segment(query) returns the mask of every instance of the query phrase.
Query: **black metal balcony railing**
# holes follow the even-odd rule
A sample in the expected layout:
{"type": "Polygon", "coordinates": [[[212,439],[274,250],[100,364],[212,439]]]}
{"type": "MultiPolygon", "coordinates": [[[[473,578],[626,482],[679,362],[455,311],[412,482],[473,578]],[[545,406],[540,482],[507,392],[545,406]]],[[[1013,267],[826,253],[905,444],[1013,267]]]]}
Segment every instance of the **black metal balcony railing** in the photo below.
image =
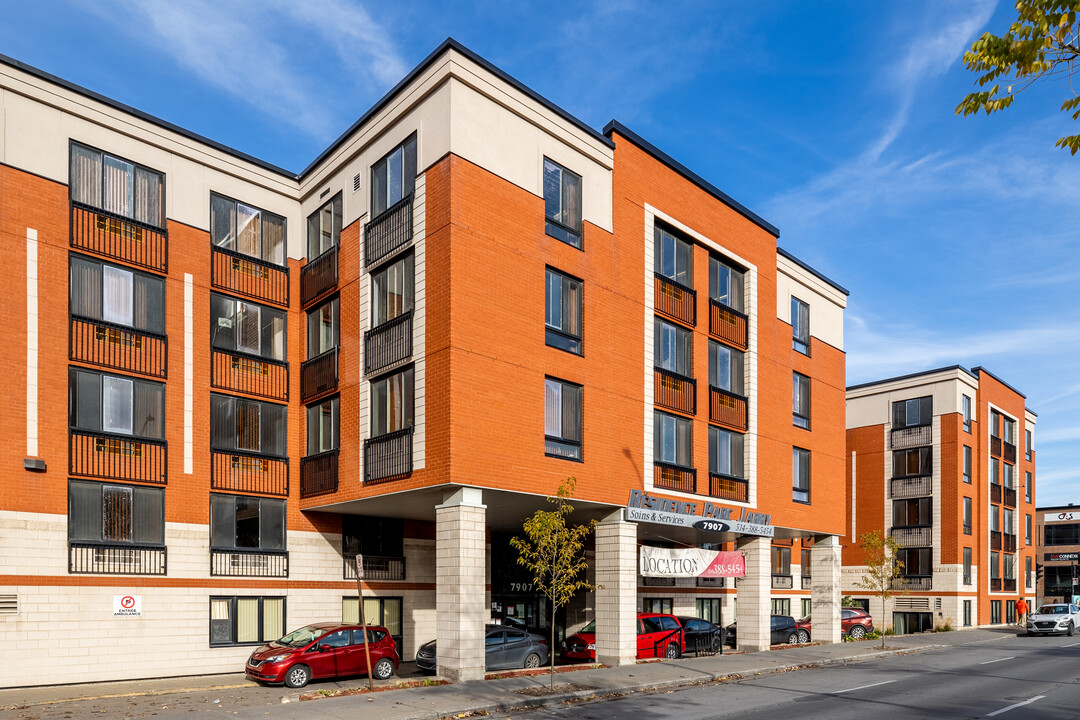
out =
{"type": "Polygon", "coordinates": [[[890,441],[891,449],[898,450],[931,445],[933,441],[931,425],[921,425],[912,427],[893,429],[890,433],[890,441]]]}
{"type": "Polygon", "coordinates": [[[1009,553],[1014,553],[1017,549],[1017,537],[1015,534],[1003,533],[1002,548],[1003,551],[1009,553]]]}
{"type": "Polygon", "coordinates": [[[1015,508],[1017,504],[1017,493],[1014,488],[1004,487],[1002,492],[1004,496],[1002,500],[1005,507],[1011,508],[1015,508]]]}
{"type": "Polygon", "coordinates": [[[1007,462],[1012,463],[1016,463],[1017,451],[1016,445],[1006,441],[1003,444],[1003,459],[1007,462]]]}
{"type": "Polygon", "coordinates": [[[272,577],[289,577],[289,551],[253,549],[225,549],[211,548],[211,561],[210,576],[272,577]]]}
{"type": "Polygon", "coordinates": [[[301,498],[313,497],[333,493],[338,490],[338,465],[339,449],[335,449],[321,453],[301,458],[300,475],[300,492],[301,498]]]}
{"type": "Polygon", "coordinates": [[[892,589],[898,591],[928,591],[932,589],[932,576],[902,576],[893,581],[892,585],[892,589]]]}
{"type": "Polygon", "coordinates": [[[996,503],[1001,503],[1002,499],[1002,485],[995,483],[991,483],[990,488],[990,496],[991,502],[996,503]]]}
{"type": "Polygon", "coordinates": [[[931,476],[918,476],[912,477],[892,478],[890,485],[890,495],[892,499],[901,499],[921,497],[931,495],[933,485],[931,476]]]}
{"type": "Polygon", "coordinates": [[[390,480],[406,476],[412,473],[413,427],[408,427],[378,437],[366,439],[364,443],[364,483],[371,483],[390,480]]]}
{"type": "MultiPolygon", "coordinates": [[[[406,562],[404,557],[388,556],[374,556],[365,554],[363,558],[364,580],[406,580],[406,562]]],[[[347,580],[356,580],[356,572],[355,555],[345,554],[343,558],[343,578],[347,580]]]]}
{"type": "Polygon", "coordinates": [[[239,351],[230,351],[212,347],[211,378],[211,387],[244,393],[275,400],[287,401],[289,396],[288,363],[239,351]]]}
{"type": "Polygon", "coordinates": [[[715,498],[737,502],[748,502],[748,488],[749,484],[747,480],[714,473],[709,474],[709,496],[715,498]]]}
{"type": "Polygon", "coordinates": [[[654,461],[654,486],[658,488],[689,493],[696,493],[696,469],[684,467],[659,461],[654,461]]]}
{"type": "Polygon", "coordinates": [[[151,270],[164,273],[168,271],[168,243],[167,230],[73,201],[70,207],[71,246],[83,250],[110,257],[151,270]]]}
{"type": "Polygon", "coordinates": [[[411,359],[413,348],[412,340],[413,338],[412,309],[366,332],[364,336],[365,360],[365,375],[371,375],[411,359]]]}
{"type": "Polygon", "coordinates": [[[926,547],[932,544],[932,527],[912,527],[908,528],[898,527],[891,528],[891,537],[902,547],[926,547]]]}
{"type": "Polygon", "coordinates": [[[677,282],[659,273],[654,273],[654,301],[655,311],[690,325],[696,325],[696,291],[677,282]]]}
{"type": "Polygon", "coordinates": [[[710,319],[709,332],[714,336],[743,349],[748,348],[748,319],[746,315],[710,297],[710,319]]]}
{"type": "Polygon", "coordinates": [[[696,587],[703,588],[722,588],[726,587],[726,577],[696,577],[696,587]]]}
{"type": "Polygon", "coordinates": [[[211,488],[216,489],[284,496],[289,495],[288,458],[273,457],[251,452],[232,450],[211,450],[211,488]]]}
{"type": "Polygon", "coordinates": [[[1002,441],[1000,437],[994,436],[990,436],[990,452],[993,457],[1001,457],[1002,453],[1002,441]]]}
{"type": "Polygon", "coordinates": [[[163,546],[136,545],[125,543],[99,544],[70,542],[69,547],[69,574],[167,575],[167,548],[163,546]]]}
{"type": "Polygon", "coordinates": [[[748,429],[748,398],[710,385],[710,421],[717,423],[734,430],[744,432],[748,429]]]}
{"type": "Polygon", "coordinates": [[[337,389],[339,381],[338,368],[338,348],[335,347],[301,364],[301,401],[306,403],[312,399],[337,389]]]}
{"type": "Polygon", "coordinates": [[[167,360],[167,339],[165,335],[83,317],[72,314],[69,326],[69,360],[105,367],[114,368],[150,377],[166,378],[167,360]]]}
{"type": "Polygon", "coordinates": [[[694,414],[696,410],[696,380],[692,378],[658,367],[654,367],[654,403],[659,406],[688,414],[694,414]]]}
{"type": "Polygon", "coordinates": [[[771,587],[774,589],[793,589],[793,577],[790,575],[781,575],[773,574],[771,577],[771,587]]]}
{"type": "Polygon", "coordinates": [[[167,443],[163,440],[153,440],[118,434],[91,432],[71,428],[69,443],[69,474],[74,476],[133,481],[160,484],[167,484],[167,443]]]}
{"type": "Polygon", "coordinates": [[[365,267],[369,269],[381,261],[392,256],[395,252],[405,247],[413,238],[413,195],[409,195],[389,208],[366,224],[364,231],[365,267]]]}
{"type": "Polygon", "coordinates": [[[802,590],[812,590],[812,577],[807,575],[801,575],[801,584],[800,586],[802,590]]]}
{"type": "Polygon", "coordinates": [[[1000,551],[1002,548],[1002,533],[999,531],[990,531],[990,550],[1000,551]]]}
{"type": "Polygon", "coordinates": [[[305,264],[301,269],[301,284],[300,291],[302,307],[306,307],[338,286],[338,249],[336,245],[321,255],[305,264]]]}
{"type": "Polygon", "coordinates": [[[212,250],[211,275],[211,285],[216,288],[282,307],[287,307],[289,299],[289,270],[287,266],[276,265],[264,260],[215,246],[212,250]]]}

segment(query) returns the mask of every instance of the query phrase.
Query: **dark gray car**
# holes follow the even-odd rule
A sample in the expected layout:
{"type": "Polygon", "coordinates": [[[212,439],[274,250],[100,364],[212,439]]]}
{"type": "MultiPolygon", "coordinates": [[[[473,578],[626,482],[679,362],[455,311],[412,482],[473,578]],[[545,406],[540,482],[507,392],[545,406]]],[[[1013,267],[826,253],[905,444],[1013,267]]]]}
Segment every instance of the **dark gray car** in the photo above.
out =
{"type": "MultiPolygon", "coordinates": [[[[536,668],[548,663],[549,651],[546,639],[539,635],[508,627],[497,625],[487,625],[485,635],[486,657],[485,666],[488,671],[507,669],[536,668]]],[[[419,670],[426,672],[435,672],[437,667],[436,650],[436,641],[431,641],[419,647],[416,657],[416,663],[419,670]]]]}

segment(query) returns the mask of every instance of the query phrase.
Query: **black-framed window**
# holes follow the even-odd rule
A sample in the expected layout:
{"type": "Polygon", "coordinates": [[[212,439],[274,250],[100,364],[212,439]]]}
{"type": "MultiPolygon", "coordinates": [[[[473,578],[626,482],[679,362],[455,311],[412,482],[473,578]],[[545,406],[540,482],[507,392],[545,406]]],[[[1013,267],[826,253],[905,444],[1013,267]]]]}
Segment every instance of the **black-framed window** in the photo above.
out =
{"type": "MultiPolygon", "coordinates": [[[[642,597],[642,612],[647,613],[654,613],[671,614],[673,611],[673,599],[669,597],[642,597]]],[[[649,624],[644,626],[644,632],[658,632],[662,630],[661,626],[655,620],[645,619],[649,621],[649,624]]]]}
{"type": "Polygon", "coordinates": [[[800,609],[801,613],[800,617],[807,617],[811,616],[812,612],[812,598],[800,598],[800,609]]]}
{"type": "Polygon", "coordinates": [[[932,511],[930,498],[917,498],[913,499],[893,500],[893,527],[901,528],[920,527],[927,527],[932,525],[932,511]]]}
{"type": "Polygon", "coordinates": [[[963,482],[969,484],[972,482],[972,447],[964,445],[963,448],[963,482]]]}
{"type": "Polygon", "coordinates": [[[410,366],[402,370],[371,381],[370,385],[371,395],[371,438],[376,437],[414,426],[414,368],[410,366]]]}
{"type": "Polygon", "coordinates": [[[371,193],[371,217],[374,218],[403,199],[413,194],[417,169],[417,137],[415,133],[373,165],[371,169],[372,186],[371,193]]]}
{"type": "Polygon", "coordinates": [[[988,510],[989,522],[990,531],[1000,531],[1001,528],[1000,523],[1000,514],[998,506],[991,504],[988,510]]]}
{"type": "Polygon", "coordinates": [[[1006,417],[1003,424],[1004,436],[1004,442],[1014,445],[1016,444],[1016,421],[1006,417]]]}
{"type": "Polygon", "coordinates": [[[545,377],[545,454],[549,456],[568,458],[578,460],[582,459],[583,411],[583,386],[553,378],[545,377]]]}
{"type": "Polygon", "coordinates": [[[809,429],[810,421],[810,377],[793,371],[793,424],[797,427],[809,429]]]}
{"type": "MultiPolygon", "coordinates": [[[[991,624],[1000,624],[1002,616],[1001,611],[1001,600],[990,600],[991,619],[990,620],[991,624]]],[[[997,554],[992,554],[993,556],[997,554]]]]}
{"type": "Polygon", "coordinates": [[[372,274],[372,327],[376,327],[400,316],[413,309],[414,293],[414,259],[411,252],[388,264],[376,272],[372,274]]]}
{"type": "MultiPolygon", "coordinates": [[[[805,548],[800,551],[800,571],[801,577],[807,578],[811,577],[812,559],[812,550],[805,548]]],[[[808,615],[810,613],[804,613],[804,615],[808,615]]]]}
{"type": "Polygon", "coordinates": [[[793,336],[793,349],[808,356],[810,351],[810,309],[807,303],[791,295],[790,302],[790,314],[793,336]]]}
{"type": "Polygon", "coordinates": [[[963,627],[972,627],[972,606],[973,604],[971,600],[963,600],[963,627]]]}
{"type": "MultiPolygon", "coordinates": [[[[790,598],[774,598],[770,600],[771,615],[782,615],[787,616],[791,615],[791,602],[790,598]]],[[[771,629],[776,627],[776,620],[770,620],[771,629]]]]}
{"type": "Polygon", "coordinates": [[[1061,524],[1050,524],[1044,525],[1044,544],[1048,546],[1071,545],[1076,545],[1080,544],[1080,524],[1074,523],[1065,523],[1061,524]]]}
{"type": "Polygon", "coordinates": [[[920,447],[905,450],[893,451],[893,477],[927,476],[932,474],[932,447],[920,447]]]}
{"type": "Polygon", "coordinates": [[[928,577],[932,575],[932,569],[931,548],[899,548],[896,553],[897,561],[903,563],[901,572],[902,576],[928,577]]]}
{"type": "Polygon", "coordinates": [[[963,427],[964,431],[970,433],[972,428],[972,399],[966,394],[962,396],[962,409],[963,427]]]}
{"type": "Polygon", "coordinates": [[[811,463],[809,450],[793,447],[793,500],[797,502],[806,503],[810,502],[811,463]]]}
{"type": "Polygon", "coordinates": [[[1000,485],[1000,464],[998,460],[992,457],[989,462],[988,469],[989,467],[989,480],[992,485],[1000,485]]]}
{"type": "Polygon", "coordinates": [[[286,549],[286,500],[241,495],[210,493],[211,547],[217,549],[255,549],[271,551],[280,551],[286,549]]]}
{"type": "Polygon", "coordinates": [[[1003,469],[1003,483],[1005,487],[1015,489],[1015,466],[1008,463],[1002,463],[1003,469]]]}
{"type": "Polygon", "coordinates": [[[74,315],[160,334],[165,332],[164,321],[165,291],[163,278],[103,262],[71,254],[70,261],[70,313],[74,315]]]}
{"type": "Polygon", "coordinates": [[[901,429],[910,427],[930,425],[932,421],[933,408],[932,401],[932,395],[904,400],[897,401],[892,404],[892,419],[893,429],[901,429]]]}
{"type": "Polygon", "coordinates": [[[1009,508],[1003,508],[1003,533],[1011,535],[1015,534],[1016,527],[1015,526],[1015,512],[1009,508]]]}
{"type": "Polygon", "coordinates": [[[68,511],[68,537],[70,542],[85,542],[109,544],[164,545],[164,489],[133,485],[126,485],[77,480],[69,480],[68,511]]]}
{"type": "Polygon", "coordinates": [[[771,546],[771,574],[776,575],[788,576],[791,575],[790,561],[791,553],[791,548],[786,546],[771,546]]]}
{"type": "Polygon", "coordinates": [[[963,497],[963,535],[972,535],[972,498],[968,497],[963,497]]]}
{"type": "Polygon", "coordinates": [[[314,455],[339,448],[340,431],[339,426],[339,397],[335,396],[321,402],[306,407],[307,419],[307,455],[314,455]]]}
{"type": "Polygon", "coordinates": [[[713,426],[709,426],[709,468],[711,473],[740,478],[744,478],[744,439],[743,435],[718,428],[713,426]]]}
{"type": "MultiPolygon", "coordinates": [[[[402,643],[403,629],[402,623],[403,615],[403,597],[364,597],[364,619],[369,626],[384,626],[400,648],[402,643]]],[[[349,624],[360,624],[359,605],[359,598],[355,596],[342,596],[342,623],[349,624]]],[[[353,630],[353,644],[363,644],[363,636],[361,630],[353,630]]],[[[369,642],[374,641],[370,635],[373,631],[369,628],[369,642]]]]}
{"type": "Polygon", "coordinates": [[[655,272],[688,288],[693,288],[693,247],[691,243],[675,234],[664,227],[657,225],[654,232],[654,252],[655,272]]]}
{"type": "Polygon", "coordinates": [[[1000,425],[1001,413],[996,410],[990,410],[990,436],[993,437],[999,438],[1001,432],[1000,425]]]}
{"type": "Polygon", "coordinates": [[[338,296],[312,309],[307,312],[307,359],[311,359],[340,346],[340,304],[338,296]]]}
{"type": "Polygon", "coordinates": [[[164,203],[164,175],[160,172],[77,143],[72,143],[70,149],[70,191],[72,200],[101,210],[158,228],[165,228],[164,203]]]}
{"type": "Polygon", "coordinates": [[[654,410],[654,457],[657,461],[688,468],[693,467],[692,450],[692,424],[689,419],[654,410]]]}
{"type": "Polygon", "coordinates": [[[578,279],[548,267],[545,274],[545,343],[550,346],[577,354],[582,354],[583,282],[578,279]]]}
{"type": "Polygon", "coordinates": [[[1026,513],[1025,518],[1025,544],[1029,547],[1032,543],[1032,515],[1026,513]]]}
{"type": "Polygon", "coordinates": [[[722,608],[721,599],[716,597],[710,598],[696,598],[696,616],[714,624],[720,624],[722,621],[722,608]]]}
{"type": "Polygon", "coordinates": [[[970,586],[972,583],[972,548],[966,547],[963,550],[963,585],[970,586]]]}
{"type": "Polygon", "coordinates": [[[543,190],[545,206],[545,230],[546,234],[579,249],[582,247],[582,177],[545,157],[543,169],[543,190]]]}
{"type": "Polygon", "coordinates": [[[1025,429],[1025,459],[1029,461],[1032,459],[1033,447],[1033,432],[1029,429],[1025,429]]]}
{"type": "Polygon", "coordinates": [[[285,636],[286,598],[257,596],[251,597],[221,597],[211,596],[210,601],[210,646],[249,645],[263,644],[285,636]]]}
{"type": "Polygon", "coordinates": [[[353,556],[360,554],[383,557],[403,557],[404,521],[398,518],[352,515],[342,515],[342,547],[344,555],[353,556]]]}
{"type": "Polygon", "coordinates": [[[685,328],[655,317],[654,322],[654,362],[657,367],[688,377],[692,377],[692,332],[685,328]]]}
{"type": "Polygon", "coordinates": [[[1033,476],[1031,472],[1025,472],[1025,501],[1029,503],[1032,502],[1033,492],[1033,476]]]}
{"type": "Polygon", "coordinates": [[[90,432],[102,432],[157,440],[164,439],[164,384],[76,368],[71,368],[69,372],[70,410],[70,426],[74,429],[90,432]]]}
{"type": "Polygon", "coordinates": [[[212,241],[215,246],[265,261],[283,267],[286,261],[286,221],[284,217],[211,192],[211,227],[212,241]]]}
{"type": "Polygon", "coordinates": [[[1001,577],[1000,556],[1000,552],[990,552],[990,577],[996,579],[1001,577]]]}
{"type": "Polygon", "coordinates": [[[307,217],[307,257],[309,262],[317,258],[340,244],[340,234],[343,222],[343,212],[342,193],[339,192],[316,211],[307,217]]]}
{"type": "Polygon", "coordinates": [[[270,456],[283,457],[287,455],[286,439],[287,425],[287,406],[211,393],[211,447],[216,450],[252,452],[270,456]]]}
{"type": "Polygon", "coordinates": [[[211,343],[213,347],[230,352],[239,352],[284,362],[286,358],[287,321],[284,311],[211,292],[211,343]]]}
{"type": "Polygon", "coordinates": [[[709,256],[709,286],[710,298],[740,312],[744,312],[745,271],[726,261],[715,256],[709,256]]]}
{"type": "Polygon", "coordinates": [[[744,353],[717,342],[709,340],[709,385],[739,395],[744,395],[744,353]]]}
{"type": "Polygon", "coordinates": [[[1025,587],[1033,587],[1032,578],[1032,559],[1029,555],[1025,559],[1025,587]]]}

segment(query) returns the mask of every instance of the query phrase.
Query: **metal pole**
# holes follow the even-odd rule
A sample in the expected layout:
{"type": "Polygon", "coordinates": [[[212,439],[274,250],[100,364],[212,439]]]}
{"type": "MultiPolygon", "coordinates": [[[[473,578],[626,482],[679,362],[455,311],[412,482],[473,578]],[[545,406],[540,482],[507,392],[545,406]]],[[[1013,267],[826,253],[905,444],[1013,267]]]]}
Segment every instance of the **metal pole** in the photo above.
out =
{"type": "Polygon", "coordinates": [[[362,587],[363,569],[363,558],[362,554],[358,554],[355,558],[355,560],[358,594],[358,607],[364,642],[364,647],[369,685],[369,691],[373,692],[374,690],[368,638],[368,634],[364,608],[362,587]]]}

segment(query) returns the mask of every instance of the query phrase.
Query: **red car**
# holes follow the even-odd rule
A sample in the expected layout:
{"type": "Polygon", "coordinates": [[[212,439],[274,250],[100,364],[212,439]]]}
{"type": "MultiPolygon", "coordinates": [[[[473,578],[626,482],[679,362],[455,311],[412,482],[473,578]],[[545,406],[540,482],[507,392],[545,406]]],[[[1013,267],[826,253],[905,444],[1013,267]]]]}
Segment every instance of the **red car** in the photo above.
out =
{"type": "MultiPolygon", "coordinates": [[[[305,626],[275,641],[260,647],[251,654],[245,668],[247,677],[262,683],[282,683],[291,688],[304,687],[310,680],[369,673],[361,626],[336,623],[320,623],[305,626]]],[[[370,674],[377,679],[387,679],[394,673],[400,661],[395,642],[385,627],[368,626],[368,646],[372,670],[370,674]]]]}
{"type": "MultiPolygon", "coordinates": [[[[841,634],[857,640],[861,639],[874,630],[873,620],[869,613],[860,608],[841,608],[841,634]]],[[[811,616],[805,616],[797,621],[796,625],[798,629],[800,643],[810,642],[811,624],[811,616]]]]}
{"type": "MultiPolygon", "coordinates": [[[[637,659],[656,657],[678,658],[685,650],[685,637],[678,619],[674,615],[650,613],[638,613],[637,618],[637,659]]],[[[570,660],[596,661],[595,642],[595,621],[591,621],[582,630],[565,640],[562,645],[562,658],[570,660]]]]}

